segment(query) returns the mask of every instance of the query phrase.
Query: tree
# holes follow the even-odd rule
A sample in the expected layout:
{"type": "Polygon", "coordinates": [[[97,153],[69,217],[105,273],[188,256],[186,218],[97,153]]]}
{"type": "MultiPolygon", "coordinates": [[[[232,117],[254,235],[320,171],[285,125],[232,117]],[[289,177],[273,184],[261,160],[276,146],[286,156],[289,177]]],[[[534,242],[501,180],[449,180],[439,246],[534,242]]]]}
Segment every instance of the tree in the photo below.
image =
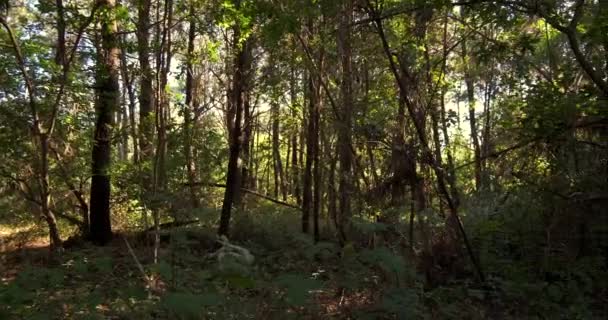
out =
{"type": "MultiPolygon", "coordinates": [[[[230,108],[232,108],[228,114],[234,115],[234,119],[229,119],[229,142],[230,146],[228,166],[226,178],[226,188],[223,201],[218,234],[223,235],[228,235],[232,208],[240,200],[241,178],[241,152],[243,136],[243,118],[248,84],[247,82],[249,69],[251,64],[251,53],[252,41],[250,38],[242,39],[242,30],[238,22],[233,26],[232,47],[234,56],[233,59],[233,69],[232,82],[230,90],[230,108]]],[[[241,2],[237,0],[236,7],[238,8],[241,2]]]]}
{"type": "Polygon", "coordinates": [[[351,208],[351,200],[353,184],[352,179],[352,153],[351,146],[353,98],[352,77],[352,56],[351,39],[353,7],[353,1],[349,0],[344,3],[342,9],[342,19],[341,17],[338,33],[338,43],[341,59],[341,108],[339,116],[338,131],[339,167],[339,203],[340,239],[344,243],[347,237],[347,230],[352,215],[351,208]]]}
{"type": "Polygon", "coordinates": [[[96,103],[96,111],[97,117],[94,134],[94,141],[92,153],[92,174],[90,198],[90,237],[93,242],[102,245],[106,244],[111,240],[112,234],[110,212],[110,198],[111,188],[110,181],[111,147],[113,115],[118,108],[120,101],[119,75],[120,67],[120,50],[118,46],[117,25],[115,15],[115,0],[100,0],[100,8],[104,14],[101,18],[101,50],[98,54],[97,69],[97,83],[98,97],[96,103]]]}

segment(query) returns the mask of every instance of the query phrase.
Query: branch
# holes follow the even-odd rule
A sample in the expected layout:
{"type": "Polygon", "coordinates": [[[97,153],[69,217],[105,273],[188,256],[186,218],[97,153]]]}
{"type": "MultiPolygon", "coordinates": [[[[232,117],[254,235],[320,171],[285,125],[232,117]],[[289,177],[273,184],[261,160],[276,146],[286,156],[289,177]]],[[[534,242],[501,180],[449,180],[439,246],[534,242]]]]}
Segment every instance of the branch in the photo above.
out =
{"type": "MultiPolygon", "coordinates": [[[[423,9],[426,5],[419,6],[406,6],[394,8],[387,10],[381,14],[377,16],[372,16],[355,21],[350,26],[356,26],[361,24],[372,23],[379,19],[379,20],[383,20],[388,19],[394,17],[398,15],[411,13],[423,9]]],[[[470,1],[466,1],[450,3],[446,4],[448,6],[460,6],[477,4],[485,2],[488,2],[488,0],[474,0],[470,1]]]]}
{"type": "Polygon", "coordinates": [[[39,122],[37,109],[34,92],[35,88],[32,79],[27,71],[26,67],[26,63],[23,55],[21,51],[20,46],[12,30],[8,24],[4,17],[0,16],[0,24],[4,27],[8,34],[13,49],[15,53],[15,59],[24,79],[28,93],[30,107],[35,127],[37,131],[39,122]]]}
{"type": "Polygon", "coordinates": [[[86,201],[83,196],[82,192],[78,189],[75,186],[69,179],[68,173],[62,162],[62,160],[58,152],[54,146],[50,145],[49,144],[49,148],[53,153],[57,162],[58,167],[63,179],[65,184],[76,198],[79,203],[82,210],[88,211],[88,205],[86,201]]]}
{"type": "Polygon", "coordinates": [[[608,84],[585,56],[582,51],[576,29],[579,22],[583,14],[584,0],[577,0],[572,7],[574,10],[573,17],[567,26],[562,25],[556,17],[552,15],[544,8],[540,5],[536,4],[533,6],[526,4],[525,1],[497,1],[512,8],[523,8],[525,12],[532,15],[536,15],[542,18],[555,29],[563,33],[567,38],[571,49],[579,65],[600,91],[604,97],[608,97],[608,84]]]}
{"type": "MultiPolygon", "coordinates": [[[[241,191],[248,193],[253,195],[270,201],[274,203],[292,208],[302,210],[299,206],[282,201],[268,196],[249,189],[243,188],[241,188],[241,191]]],[[[228,187],[224,184],[216,183],[210,183],[196,182],[191,184],[187,183],[182,184],[185,186],[207,186],[220,188],[224,188],[228,187]]]]}
{"type": "Polygon", "coordinates": [[[74,57],[81,39],[87,26],[91,24],[92,20],[94,19],[95,13],[99,6],[97,2],[92,9],[90,15],[84,23],[79,27],[77,35],[73,47],[67,60],[68,61],[64,60],[63,71],[59,87],[52,110],[52,114],[50,119],[50,123],[48,131],[48,135],[51,136],[55,127],[56,120],[59,107],[67,83],[68,77],[74,57]]]}
{"type": "MultiPolygon", "coordinates": [[[[495,152],[491,153],[480,158],[480,160],[485,160],[489,158],[498,158],[510,152],[527,146],[533,143],[550,138],[551,136],[555,136],[574,129],[596,126],[608,126],[608,118],[603,118],[601,119],[592,121],[584,122],[580,122],[556,132],[553,132],[552,135],[545,135],[532,138],[522,142],[516,144],[505,149],[495,152]]],[[[473,164],[475,164],[475,161],[470,161],[459,166],[454,169],[458,170],[473,164]]]]}

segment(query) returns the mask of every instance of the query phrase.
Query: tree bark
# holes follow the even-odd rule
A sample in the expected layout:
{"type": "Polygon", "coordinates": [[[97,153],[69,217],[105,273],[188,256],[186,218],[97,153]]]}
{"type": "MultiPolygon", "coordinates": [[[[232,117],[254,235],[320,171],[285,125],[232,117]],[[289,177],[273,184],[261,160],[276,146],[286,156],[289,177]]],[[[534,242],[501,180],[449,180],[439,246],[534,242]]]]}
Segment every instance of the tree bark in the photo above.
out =
{"type": "Polygon", "coordinates": [[[118,80],[119,74],[119,53],[116,21],[114,16],[115,12],[115,0],[100,0],[100,4],[109,14],[101,23],[101,30],[102,52],[98,53],[99,60],[97,64],[98,98],[96,108],[97,118],[95,128],[94,143],[92,153],[92,174],[90,202],[90,237],[93,242],[100,245],[108,244],[112,236],[110,214],[110,180],[111,130],[113,123],[113,112],[118,109],[120,93],[118,80]]]}
{"type": "Polygon", "coordinates": [[[342,15],[338,32],[338,45],[341,58],[341,103],[340,118],[338,128],[338,142],[340,174],[339,179],[339,220],[340,222],[339,229],[340,240],[343,245],[347,238],[347,229],[349,228],[351,217],[351,203],[350,199],[352,191],[352,162],[351,141],[353,100],[352,85],[352,56],[351,43],[353,0],[346,0],[342,9],[342,15]]]}
{"type": "Polygon", "coordinates": [[[193,94],[194,96],[194,77],[193,62],[194,44],[196,37],[196,18],[194,14],[194,3],[191,3],[189,10],[190,18],[189,22],[188,39],[186,60],[186,91],[184,115],[183,134],[186,164],[187,178],[189,183],[190,201],[193,208],[198,208],[200,204],[196,188],[193,183],[197,180],[196,169],[193,157],[192,142],[195,131],[194,126],[193,116],[196,112],[197,107],[194,103],[193,94]]]}
{"type": "MultiPolygon", "coordinates": [[[[231,107],[234,108],[234,120],[231,132],[229,135],[230,141],[230,146],[228,167],[226,180],[226,184],[218,232],[221,235],[228,235],[230,223],[232,207],[237,202],[240,197],[241,181],[241,161],[240,157],[242,134],[242,122],[244,107],[244,96],[246,92],[247,85],[246,81],[248,69],[250,62],[251,38],[240,44],[241,32],[240,28],[237,23],[234,27],[233,43],[234,55],[234,72],[232,81],[231,96],[231,107]]],[[[237,8],[241,2],[237,1],[237,8]]]]}
{"type": "MultiPolygon", "coordinates": [[[[138,43],[138,57],[141,73],[140,80],[139,103],[139,137],[140,159],[143,162],[150,161],[153,153],[153,124],[150,118],[153,108],[153,92],[152,83],[153,81],[150,60],[149,35],[151,8],[151,0],[138,0],[137,6],[138,10],[138,15],[137,30],[136,34],[138,43]]],[[[150,173],[144,173],[143,184],[144,188],[149,188],[151,181],[150,173]]]]}
{"type": "MultiPolygon", "coordinates": [[[[291,167],[291,174],[292,194],[294,194],[298,205],[301,205],[301,199],[300,188],[299,175],[300,173],[298,159],[299,150],[298,145],[298,140],[299,130],[297,130],[298,126],[296,125],[292,130],[291,135],[291,148],[292,152],[291,167]]],[[[293,120],[297,124],[297,111],[296,107],[297,103],[297,95],[296,90],[297,82],[295,68],[292,68],[290,76],[290,89],[291,111],[291,115],[293,120]]]]}
{"type": "Polygon", "coordinates": [[[271,105],[272,137],[272,152],[274,167],[274,197],[278,198],[281,193],[284,200],[286,197],[286,192],[284,183],[283,168],[280,152],[280,110],[278,102],[274,101],[271,105]]]}
{"type": "Polygon", "coordinates": [[[119,38],[120,43],[121,53],[120,57],[121,65],[121,75],[123,82],[123,86],[127,92],[128,102],[128,118],[129,134],[130,134],[133,146],[133,162],[138,164],[139,160],[139,153],[137,133],[135,117],[135,111],[136,99],[135,92],[133,86],[133,82],[129,74],[125,46],[125,37],[124,35],[119,38]]]}
{"type": "Polygon", "coordinates": [[[167,145],[167,125],[170,115],[170,110],[169,95],[167,91],[168,81],[172,57],[172,38],[171,33],[173,25],[173,0],[165,0],[165,6],[163,16],[163,21],[165,21],[162,32],[162,37],[157,58],[158,91],[156,112],[157,122],[157,144],[154,169],[155,185],[162,191],[166,190],[167,186],[167,172],[166,167],[167,145]]]}
{"type": "Polygon", "coordinates": [[[307,80],[308,88],[309,103],[306,122],[307,123],[306,146],[306,156],[303,180],[302,216],[302,232],[307,233],[309,232],[310,217],[313,203],[313,191],[312,170],[314,155],[314,129],[315,131],[314,122],[314,116],[317,100],[315,93],[313,75],[309,75],[307,80]]]}
{"type": "Polygon", "coordinates": [[[469,66],[471,58],[467,51],[466,40],[462,40],[462,53],[463,57],[464,73],[467,95],[470,127],[471,133],[470,132],[474,150],[474,158],[475,164],[474,168],[475,176],[475,182],[476,190],[480,192],[482,185],[482,180],[481,151],[478,134],[475,110],[475,104],[476,102],[474,88],[474,81],[469,66]]]}

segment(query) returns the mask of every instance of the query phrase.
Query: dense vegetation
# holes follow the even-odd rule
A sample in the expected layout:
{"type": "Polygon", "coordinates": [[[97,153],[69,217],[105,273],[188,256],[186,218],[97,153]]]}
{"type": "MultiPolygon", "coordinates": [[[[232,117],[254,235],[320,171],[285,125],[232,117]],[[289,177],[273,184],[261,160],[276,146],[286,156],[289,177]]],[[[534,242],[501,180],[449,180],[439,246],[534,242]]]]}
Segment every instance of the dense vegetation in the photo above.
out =
{"type": "Polygon", "coordinates": [[[608,0],[514,0],[478,1],[361,0],[0,0],[0,319],[605,319],[608,313],[608,0]]]}

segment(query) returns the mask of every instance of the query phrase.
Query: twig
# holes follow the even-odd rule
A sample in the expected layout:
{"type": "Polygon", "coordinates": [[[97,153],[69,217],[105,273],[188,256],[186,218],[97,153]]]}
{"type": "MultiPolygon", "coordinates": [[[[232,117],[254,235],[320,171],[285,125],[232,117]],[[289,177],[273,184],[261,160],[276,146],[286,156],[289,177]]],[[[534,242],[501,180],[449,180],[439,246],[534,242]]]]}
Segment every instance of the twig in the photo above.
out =
{"type": "Polygon", "coordinates": [[[147,285],[151,285],[151,280],[146,273],[142,265],[139,261],[128,241],[124,235],[122,235],[122,237],[126,245],[128,250],[137,266],[142,275],[143,278],[147,285]]]}

